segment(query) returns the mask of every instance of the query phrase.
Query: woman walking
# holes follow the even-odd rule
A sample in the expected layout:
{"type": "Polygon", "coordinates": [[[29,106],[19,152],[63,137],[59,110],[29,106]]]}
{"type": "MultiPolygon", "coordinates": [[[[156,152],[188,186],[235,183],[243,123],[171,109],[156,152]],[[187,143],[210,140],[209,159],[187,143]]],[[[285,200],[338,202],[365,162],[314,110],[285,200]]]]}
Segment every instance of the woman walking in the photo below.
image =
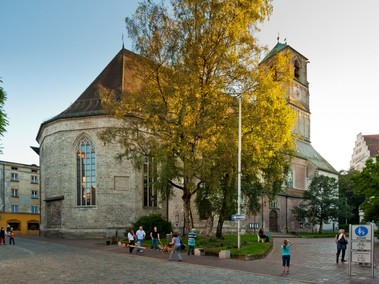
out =
{"type": "Polygon", "coordinates": [[[136,237],[134,232],[131,228],[128,234],[129,246],[129,253],[131,254],[135,246],[135,241],[136,237]]]}
{"type": "Polygon", "coordinates": [[[173,233],[172,243],[171,241],[172,249],[169,257],[169,261],[171,261],[173,256],[176,251],[177,254],[177,258],[178,256],[179,261],[182,261],[182,257],[180,253],[181,249],[181,241],[178,233],[176,232],[173,233]]]}

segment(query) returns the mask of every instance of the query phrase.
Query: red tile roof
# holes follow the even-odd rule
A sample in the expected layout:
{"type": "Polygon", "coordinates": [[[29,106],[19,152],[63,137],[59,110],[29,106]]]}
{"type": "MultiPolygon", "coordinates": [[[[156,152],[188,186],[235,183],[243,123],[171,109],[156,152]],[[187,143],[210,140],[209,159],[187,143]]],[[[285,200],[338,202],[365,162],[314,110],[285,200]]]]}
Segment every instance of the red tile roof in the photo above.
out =
{"type": "Polygon", "coordinates": [[[363,137],[365,141],[367,146],[368,146],[368,150],[370,151],[370,157],[376,157],[379,153],[379,135],[363,135],[363,137]]]}

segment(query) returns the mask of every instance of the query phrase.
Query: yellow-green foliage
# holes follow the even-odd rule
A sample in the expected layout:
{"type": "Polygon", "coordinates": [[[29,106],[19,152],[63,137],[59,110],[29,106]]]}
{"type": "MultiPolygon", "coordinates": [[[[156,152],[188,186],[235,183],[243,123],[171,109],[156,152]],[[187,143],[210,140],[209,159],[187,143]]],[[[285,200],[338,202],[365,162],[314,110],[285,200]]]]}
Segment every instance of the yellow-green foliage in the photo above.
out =
{"type": "Polygon", "coordinates": [[[232,95],[243,95],[243,150],[245,171],[257,173],[260,167],[267,167],[275,156],[287,154],[292,147],[291,132],[294,122],[294,115],[286,105],[284,84],[287,78],[288,58],[281,58],[277,62],[277,66],[271,69],[258,66],[261,48],[255,36],[257,24],[267,19],[272,9],[270,0],[231,0],[225,1],[196,0],[175,1],[171,15],[164,6],[146,1],[141,3],[134,16],[126,19],[129,35],[133,40],[136,51],[145,58],[134,64],[135,78],[129,78],[129,84],[137,84],[138,88],[118,94],[104,90],[100,92],[103,104],[109,112],[125,121],[124,125],[102,134],[104,141],[116,141],[124,145],[126,155],[138,163],[144,154],[153,155],[160,166],[158,170],[162,183],[166,182],[183,191],[184,210],[187,230],[190,226],[190,198],[196,192],[198,183],[217,184],[217,180],[225,174],[234,175],[236,171],[238,120],[238,108],[237,99],[232,95]],[[214,168],[219,169],[216,177],[214,168]],[[282,74],[280,78],[273,75],[282,74]]]}

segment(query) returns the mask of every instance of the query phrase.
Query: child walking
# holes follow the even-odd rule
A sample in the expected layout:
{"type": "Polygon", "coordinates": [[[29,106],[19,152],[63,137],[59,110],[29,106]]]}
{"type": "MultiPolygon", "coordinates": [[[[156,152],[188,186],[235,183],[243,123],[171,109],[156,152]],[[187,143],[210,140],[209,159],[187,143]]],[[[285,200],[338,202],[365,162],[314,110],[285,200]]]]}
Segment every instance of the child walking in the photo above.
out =
{"type": "Polygon", "coordinates": [[[281,244],[282,259],[282,263],[283,269],[282,274],[289,274],[290,260],[290,249],[293,243],[289,240],[285,239],[283,242],[282,246],[281,244]]]}
{"type": "Polygon", "coordinates": [[[15,239],[14,241],[15,236],[13,230],[11,230],[9,236],[9,244],[12,245],[12,244],[15,245],[15,239]]]}

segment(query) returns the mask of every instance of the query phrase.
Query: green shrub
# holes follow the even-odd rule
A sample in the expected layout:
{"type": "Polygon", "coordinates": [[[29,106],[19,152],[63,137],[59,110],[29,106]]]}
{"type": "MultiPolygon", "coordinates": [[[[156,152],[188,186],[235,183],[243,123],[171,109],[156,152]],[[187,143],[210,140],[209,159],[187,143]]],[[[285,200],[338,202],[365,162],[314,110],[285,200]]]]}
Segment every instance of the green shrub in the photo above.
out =
{"type": "Polygon", "coordinates": [[[162,218],[163,217],[159,214],[153,214],[149,215],[146,215],[141,217],[134,223],[132,225],[135,232],[139,229],[140,226],[143,226],[144,231],[146,232],[147,238],[149,238],[149,235],[151,231],[152,231],[154,226],[156,226],[160,235],[161,239],[165,238],[165,235],[171,233],[172,231],[172,227],[171,223],[162,218]]]}

